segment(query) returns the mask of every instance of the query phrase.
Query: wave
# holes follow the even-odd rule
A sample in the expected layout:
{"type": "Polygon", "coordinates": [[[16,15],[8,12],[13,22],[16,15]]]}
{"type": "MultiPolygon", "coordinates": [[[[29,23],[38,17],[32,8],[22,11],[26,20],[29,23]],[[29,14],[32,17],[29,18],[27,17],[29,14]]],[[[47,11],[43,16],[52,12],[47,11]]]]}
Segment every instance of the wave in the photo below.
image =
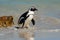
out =
{"type": "Polygon", "coordinates": [[[50,30],[39,30],[42,32],[60,32],[60,29],[52,29],[50,30]]]}

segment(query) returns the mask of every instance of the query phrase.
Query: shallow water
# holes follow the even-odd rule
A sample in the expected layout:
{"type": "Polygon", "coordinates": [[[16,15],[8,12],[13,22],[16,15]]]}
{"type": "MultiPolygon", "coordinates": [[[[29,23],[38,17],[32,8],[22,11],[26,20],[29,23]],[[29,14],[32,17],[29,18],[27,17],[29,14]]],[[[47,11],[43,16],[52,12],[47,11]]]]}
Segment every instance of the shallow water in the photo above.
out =
{"type": "MultiPolygon", "coordinates": [[[[35,6],[38,10],[35,14],[35,18],[34,18],[36,22],[36,25],[35,26],[30,28],[31,29],[21,29],[17,30],[11,29],[5,29],[5,28],[1,30],[0,31],[0,40],[30,40],[28,39],[35,40],[60,40],[60,0],[24,0],[26,1],[22,0],[0,0],[0,16],[8,15],[12,15],[14,18],[14,22],[17,26],[17,22],[20,15],[26,11],[32,6],[35,6]]],[[[29,26],[34,26],[32,24],[29,26]]]]}
{"type": "Polygon", "coordinates": [[[51,31],[52,30],[42,30],[30,29],[32,30],[28,29],[22,29],[16,30],[10,29],[6,29],[4,30],[2,31],[4,32],[0,31],[0,40],[29,40],[29,38],[33,38],[35,40],[59,40],[60,38],[60,34],[59,36],[60,32],[60,28],[59,31],[57,28],[58,31],[55,30],[55,29],[51,31]],[[35,31],[32,31],[33,30],[35,31]]]}

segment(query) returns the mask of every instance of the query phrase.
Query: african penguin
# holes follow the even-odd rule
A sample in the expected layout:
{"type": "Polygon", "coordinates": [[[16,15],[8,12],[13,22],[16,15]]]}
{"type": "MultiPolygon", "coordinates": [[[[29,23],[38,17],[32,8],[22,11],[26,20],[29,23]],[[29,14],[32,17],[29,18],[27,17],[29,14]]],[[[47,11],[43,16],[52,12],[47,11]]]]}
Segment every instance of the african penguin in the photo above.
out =
{"type": "Polygon", "coordinates": [[[33,19],[34,15],[33,17],[35,11],[36,11],[38,10],[34,7],[31,8],[20,16],[18,22],[18,24],[22,24],[22,27],[20,28],[28,28],[30,23],[31,21],[34,26],[35,24],[35,20],[33,19]]]}

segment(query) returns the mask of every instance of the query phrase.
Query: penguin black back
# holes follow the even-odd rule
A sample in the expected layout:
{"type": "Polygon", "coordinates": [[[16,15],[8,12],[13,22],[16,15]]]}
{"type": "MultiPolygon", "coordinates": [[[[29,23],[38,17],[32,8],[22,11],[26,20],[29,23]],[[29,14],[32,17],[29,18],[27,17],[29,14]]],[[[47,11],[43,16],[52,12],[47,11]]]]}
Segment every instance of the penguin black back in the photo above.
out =
{"type": "Polygon", "coordinates": [[[18,20],[18,24],[21,24],[25,21],[26,17],[27,13],[28,15],[28,11],[27,11],[21,15],[18,20]]]}

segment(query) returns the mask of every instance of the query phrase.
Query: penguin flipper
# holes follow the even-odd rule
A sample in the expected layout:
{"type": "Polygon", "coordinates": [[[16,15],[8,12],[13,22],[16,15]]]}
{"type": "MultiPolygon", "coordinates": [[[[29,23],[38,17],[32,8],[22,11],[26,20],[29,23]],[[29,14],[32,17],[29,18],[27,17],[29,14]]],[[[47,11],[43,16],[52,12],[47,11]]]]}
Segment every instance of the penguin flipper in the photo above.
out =
{"type": "Polygon", "coordinates": [[[34,26],[35,24],[35,20],[33,18],[31,21],[34,26]]]}
{"type": "Polygon", "coordinates": [[[26,18],[26,14],[27,16],[28,11],[27,11],[21,15],[18,20],[18,24],[21,24],[26,18]],[[23,20],[23,21],[22,22],[22,20],[23,20]]]}
{"type": "Polygon", "coordinates": [[[20,19],[18,23],[21,24],[25,22],[25,19],[23,18],[24,19],[20,19]]]}

